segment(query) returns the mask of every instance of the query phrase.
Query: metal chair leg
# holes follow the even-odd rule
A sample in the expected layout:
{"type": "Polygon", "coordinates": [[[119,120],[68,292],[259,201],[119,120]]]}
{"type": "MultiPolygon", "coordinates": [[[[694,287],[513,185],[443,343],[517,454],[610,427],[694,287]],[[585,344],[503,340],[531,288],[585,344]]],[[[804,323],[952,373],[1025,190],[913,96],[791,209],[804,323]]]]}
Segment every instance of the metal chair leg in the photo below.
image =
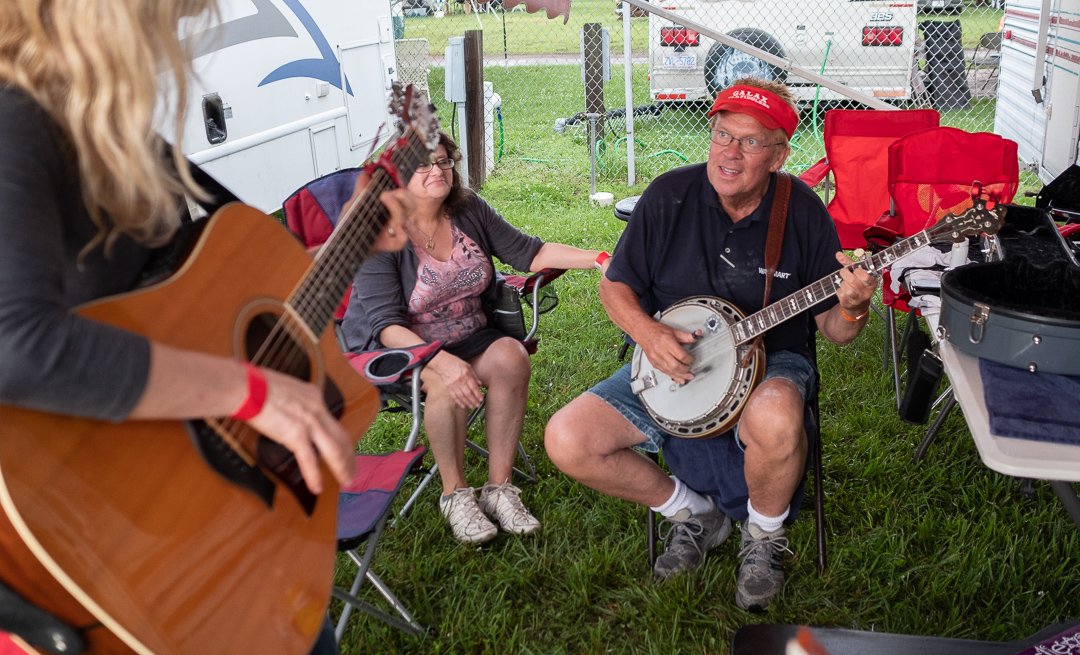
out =
{"type": "Polygon", "coordinates": [[[952,410],[956,405],[957,402],[951,388],[945,393],[946,401],[935,420],[927,431],[922,441],[917,448],[913,459],[917,462],[923,458],[929,446],[933,441],[939,429],[952,410]]]}

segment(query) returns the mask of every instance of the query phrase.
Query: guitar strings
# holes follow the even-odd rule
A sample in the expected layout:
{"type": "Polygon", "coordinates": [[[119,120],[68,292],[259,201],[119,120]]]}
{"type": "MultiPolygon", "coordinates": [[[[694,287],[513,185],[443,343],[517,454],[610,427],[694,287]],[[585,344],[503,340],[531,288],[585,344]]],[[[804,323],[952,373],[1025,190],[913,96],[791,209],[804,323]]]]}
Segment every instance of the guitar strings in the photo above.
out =
{"type": "MultiPolygon", "coordinates": [[[[370,197],[377,198],[384,191],[396,188],[396,184],[384,170],[376,168],[367,186],[344,208],[338,227],[324,245],[326,256],[317,256],[312,268],[286,303],[313,329],[326,326],[311,325],[310,320],[321,318],[323,324],[331,316],[340,302],[340,294],[326,293],[327,289],[344,276],[351,280],[354,272],[348,260],[356,258],[362,262],[381,230],[385,220],[369,220],[381,213],[388,215],[388,210],[380,203],[367,202],[370,197]],[[296,297],[295,304],[288,302],[296,297]]],[[[279,318],[251,360],[255,364],[279,370],[290,370],[302,363],[308,354],[294,345],[301,339],[292,339],[292,321],[279,318]]],[[[417,146],[412,139],[407,139],[405,146],[391,152],[391,157],[400,154],[398,158],[406,162],[415,161],[428,150],[422,143],[417,146]]],[[[222,427],[231,432],[240,422],[234,419],[224,419],[222,427]]]]}

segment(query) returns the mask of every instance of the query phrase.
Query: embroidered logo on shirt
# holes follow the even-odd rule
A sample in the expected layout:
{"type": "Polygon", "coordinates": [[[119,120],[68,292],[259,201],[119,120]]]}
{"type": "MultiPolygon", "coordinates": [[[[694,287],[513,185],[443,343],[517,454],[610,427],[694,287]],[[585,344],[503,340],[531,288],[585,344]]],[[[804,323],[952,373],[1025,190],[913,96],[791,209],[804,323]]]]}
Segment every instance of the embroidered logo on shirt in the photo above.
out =
{"type": "MultiPolygon", "coordinates": [[[[774,278],[787,279],[791,277],[791,273],[778,270],[774,272],[774,278]]],[[[766,269],[763,267],[759,267],[758,271],[763,277],[766,273],[766,269]]]]}

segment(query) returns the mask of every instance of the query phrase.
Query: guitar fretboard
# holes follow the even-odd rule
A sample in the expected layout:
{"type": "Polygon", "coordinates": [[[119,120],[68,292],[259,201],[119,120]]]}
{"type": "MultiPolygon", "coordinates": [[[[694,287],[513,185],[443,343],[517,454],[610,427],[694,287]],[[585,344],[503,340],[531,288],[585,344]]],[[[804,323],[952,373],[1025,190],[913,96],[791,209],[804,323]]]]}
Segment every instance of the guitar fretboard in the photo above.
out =
{"type": "MultiPolygon", "coordinates": [[[[389,217],[389,212],[379,200],[381,192],[398,187],[394,179],[382,168],[375,168],[369,183],[362,193],[345,208],[337,226],[320,251],[311,270],[290,298],[290,304],[313,333],[317,335],[330,323],[342,298],[389,217]]],[[[416,169],[428,159],[429,150],[413,130],[399,139],[389,156],[402,184],[406,184],[416,169]]]]}
{"type": "MultiPolygon", "coordinates": [[[[841,275],[837,272],[821,279],[797,292],[758,311],[733,325],[732,330],[736,344],[743,344],[781,323],[801,313],[835,295],[842,281],[841,275]]],[[[939,223],[882,251],[860,260],[849,266],[849,270],[862,269],[875,274],[918,249],[940,239],[943,235],[950,235],[951,240],[966,238],[965,233],[970,232],[970,228],[963,228],[964,216],[960,217],[949,215],[939,223]]],[[[984,215],[988,213],[978,205],[984,215]]],[[[984,229],[988,231],[992,228],[988,226],[984,229]]]]}

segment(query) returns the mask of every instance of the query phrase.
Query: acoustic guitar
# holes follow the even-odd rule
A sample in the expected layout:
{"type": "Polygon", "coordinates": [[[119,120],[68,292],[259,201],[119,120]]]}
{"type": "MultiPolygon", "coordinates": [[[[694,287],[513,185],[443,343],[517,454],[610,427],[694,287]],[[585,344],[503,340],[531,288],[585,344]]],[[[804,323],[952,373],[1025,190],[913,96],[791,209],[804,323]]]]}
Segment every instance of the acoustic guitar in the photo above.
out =
{"type": "MultiPolygon", "coordinates": [[[[219,417],[188,421],[132,421],[115,424],[0,405],[0,578],[23,597],[83,631],[91,653],[308,653],[318,635],[329,600],[336,553],[335,528],[338,489],[324,464],[325,491],[316,496],[309,492],[289,451],[242,423],[219,417]]],[[[240,203],[229,204],[211,216],[190,255],[173,275],[156,285],[78,307],[80,316],[130,330],[171,346],[244,359],[320,385],[329,409],[358,441],[379,407],[377,391],[356,374],[339,351],[331,324],[335,308],[389,215],[377,198],[384,189],[405,185],[417,166],[427,163],[438,139],[438,125],[429,106],[409,89],[394,91],[391,103],[401,134],[373,165],[370,185],[345,210],[334,233],[314,258],[276,220],[240,203]]]]}

